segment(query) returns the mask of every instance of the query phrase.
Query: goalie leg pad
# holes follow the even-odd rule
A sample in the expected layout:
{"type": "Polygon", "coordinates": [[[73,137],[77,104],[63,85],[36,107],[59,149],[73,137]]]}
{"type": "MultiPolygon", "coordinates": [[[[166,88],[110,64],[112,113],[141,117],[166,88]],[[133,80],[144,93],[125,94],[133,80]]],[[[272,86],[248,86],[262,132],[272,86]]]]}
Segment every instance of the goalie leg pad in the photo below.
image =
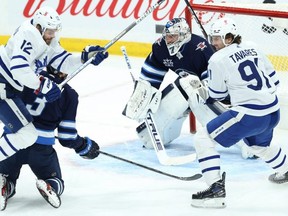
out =
{"type": "Polygon", "coordinates": [[[135,87],[133,92],[132,95],[127,103],[123,112],[124,113],[122,114],[131,119],[138,120],[144,119],[145,118],[148,111],[150,108],[154,113],[157,110],[161,99],[161,92],[160,92],[155,88],[147,81],[143,80],[137,80],[135,83],[135,87]]]}
{"type": "MultiPolygon", "coordinates": [[[[163,97],[160,103],[160,105],[156,113],[153,114],[160,136],[163,142],[164,146],[168,144],[175,139],[180,135],[183,123],[187,117],[189,113],[189,105],[187,101],[183,96],[179,89],[172,84],[164,89],[162,93],[163,97]]],[[[149,148],[153,148],[150,138],[149,133],[144,123],[143,123],[137,127],[137,133],[139,137],[143,142],[145,147],[149,148]]]]}

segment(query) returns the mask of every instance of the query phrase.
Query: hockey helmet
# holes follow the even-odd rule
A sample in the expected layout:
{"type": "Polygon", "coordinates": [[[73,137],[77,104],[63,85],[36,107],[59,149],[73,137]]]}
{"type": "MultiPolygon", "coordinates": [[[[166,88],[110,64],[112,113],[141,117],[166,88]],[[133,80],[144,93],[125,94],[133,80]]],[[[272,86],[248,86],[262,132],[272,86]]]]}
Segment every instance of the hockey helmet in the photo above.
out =
{"type": "Polygon", "coordinates": [[[61,22],[59,14],[57,13],[55,9],[52,8],[47,6],[43,6],[36,11],[32,19],[33,21],[33,25],[36,27],[38,23],[41,27],[41,30],[42,34],[44,33],[46,29],[59,30],[61,29],[61,22]]]}
{"type": "Polygon", "coordinates": [[[165,41],[170,55],[172,56],[176,54],[180,49],[183,45],[191,40],[191,33],[190,28],[188,24],[185,19],[186,18],[173,18],[173,19],[167,22],[164,28],[163,33],[162,35],[165,41]],[[171,42],[169,42],[166,38],[170,36],[174,36],[176,37],[175,41],[171,42]]]}
{"type": "Polygon", "coordinates": [[[225,38],[227,34],[231,33],[234,37],[234,38],[238,36],[237,28],[235,22],[230,18],[225,17],[217,20],[211,25],[210,32],[210,37],[216,36],[220,36],[225,46],[230,45],[225,43],[225,38]]]}

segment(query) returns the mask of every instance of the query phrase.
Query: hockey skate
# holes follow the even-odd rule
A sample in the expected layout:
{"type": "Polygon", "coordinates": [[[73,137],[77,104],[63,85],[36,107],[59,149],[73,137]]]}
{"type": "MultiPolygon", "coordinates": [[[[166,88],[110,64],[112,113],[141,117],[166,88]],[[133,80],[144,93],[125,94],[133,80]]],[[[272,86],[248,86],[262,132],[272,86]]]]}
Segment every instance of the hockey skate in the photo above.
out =
{"type": "Polygon", "coordinates": [[[273,182],[274,183],[280,184],[288,182],[288,172],[287,172],[284,174],[275,173],[269,176],[269,181],[273,182]]]}
{"type": "Polygon", "coordinates": [[[36,186],[42,196],[49,204],[55,208],[59,208],[61,204],[61,200],[57,193],[54,190],[50,185],[43,180],[39,179],[37,180],[36,181],[36,186]]]}
{"type": "Polygon", "coordinates": [[[191,205],[195,207],[210,208],[222,208],[226,207],[225,199],[226,195],[225,186],[225,178],[226,174],[225,171],[222,175],[222,179],[212,184],[208,189],[197,193],[192,195],[192,201],[191,205]]]}
{"type": "Polygon", "coordinates": [[[8,189],[9,190],[7,182],[6,177],[1,174],[0,175],[0,186],[1,190],[0,199],[0,209],[1,211],[5,210],[7,203],[7,201],[9,193],[8,189]]]}

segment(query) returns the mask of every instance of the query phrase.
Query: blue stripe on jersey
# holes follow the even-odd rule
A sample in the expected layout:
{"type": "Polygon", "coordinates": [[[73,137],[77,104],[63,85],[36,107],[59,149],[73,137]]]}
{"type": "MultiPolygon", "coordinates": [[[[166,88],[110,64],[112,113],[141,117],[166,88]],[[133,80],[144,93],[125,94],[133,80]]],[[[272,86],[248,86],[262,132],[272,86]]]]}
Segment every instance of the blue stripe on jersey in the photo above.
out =
{"type": "Polygon", "coordinates": [[[222,100],[222,99],[226,98],[226,97],[228,94],[228,90],[224,91],[225,92],[216,91],[209,87],[208,86],[209,91],[210,91],[218,96],[216,98],[215,96],[211,97],[211,95],[209,96],[212,98],[218,100],[222,100]]]}
{"type": "Polygon", "coordinates": [[[75,121],[71,121],[63,120],[65,121],[61,121],[58,127],[58,136],[59,140],[76,140],[78,135],[77,132],[76,128],[76,124],[75,121]]]}
{"type": "Polygon", "coordinates": [[[60,71],[61,71],[61,69],[62,65],[67,58],[69,56],[73,54],[69,53],[62,59],[62,60],[60,64],[58,65],[57,70],[60,71]]]}
{"type": "Polygon", "coordinates": [[[140,78],[141,78],[150,82],[154,87],[158,88],[161,84],[167,71],[155,69],[155,68],[151,66],[144,63],[143,68],[142,66],[141,71],[140,78]]]}
{"type": "Polygon", "coordinates": [[[274,70],[273,72],[269,74],[269,77],[273,77],[276,73],[274,70]]]}
{"type": "Polygon", "coordinates": [[[228,92],[228,90],[227,90],[223,92],[224,91],[219,91],[213,90],[213,89],[209,87],[209,90],[216,94],[227,94],[228,92]]]}
{"type": "Polygon", "coordinates": [[[207,78],[208,78],[208,74],[207,70],[203,72],[202,73],[200,77],[201,80],[203,80],[207,78]]]}
{"type": "Polygon", "coordinates": [[[12,59],[19,59],[19,58],[24,60],[24,61],[28,62],[26,58],[27,57],[25,57],[21,55],[15,55],[17,56],[13,56],[12,59]]]}
{"type": "Polygon", "coordinates": [[[146,71],[146,72],[159,77],[164,77],[165,75],[168,71],[164,70],[160,70],[156,68],[155,68],[152,66],[145,63],[144,64],[142,67],[142,70],[146,71]]]}
{"type": "Polygon", "coordinates": [[[67,53],[67,51],[63,51],[63,52],[59,54],[52,58],[50,62],[49,63],[49,64],[53,64],[53,62],[57,60],[57,59],[61,57],[67,53]]]}
{"type": "Polygon", "coordinates": [[[10,71],[7,67],[3,61],[1,57],[0,58],[0,66],[2,67],[5,72],[11,79],[12,80],[14,81],[16,85],[21,86],[21,85],[18,81],[14,80],[12,75],[10,71]]]}
{"type": "Polygon", "coordinates": [[[78,135],[77,133],[60,132],[58,132],[58,139],[61,140],[76,140],[78,135]]]}
{"type": "MultiPolygon", "coordinates": [[[[272,77],[271,78],[276,75],[276,71],[274,71],[268,75],[270,76],[268,77],[272,77]]],[[[275,83],[275,86],[279,85],[280,81],[278,80],[276,81],[275,81],[274,85],[275,83]]]]}
{"type": "Polygon", "coordinates": [[[37,128],[35,129],[37,129],[38,137],[36,141],[36,143],[46,145],[51,145],[55,144],[55,141],[54,130],[45,130],[37,128]]]}
{"type": "Polygon", "coordinates": [[[7,134],[4,134],[3,136],[8,145],[10,146],[13,151],[17,152],[18,151],[12,144],[7,137],[7,134]]]}
{"type": "Polygon", "coordinates": [[[260,105],[252,104],[238,105],[241,106],[251,109],[258,110],[264,110],[274,106],[277,104],[278,104],[278,99],[276,96],[276,100],[275,98],[274,102],[271,103],[266,105],[260,105]]]}
{"type": "Polygon", "coordinates": [[[1,146],[0,147],[0,151],[3,155],[7,157],[8,156],[7,153],[3,150],[1,146]]]}
{"type": "Polygon", "coordinates": [[[21,68],[29,67],[29,64],[24,64],[20,65],[17,65],[10,68],[10,70],[13,70],[21,68]]]}
{"type": "Polygon", "coordinates": [[[75,121],[72,121],[64,120],[60,122],[59,127],[59,128],[70,129],[76,129],[76,125],[75,121]]]}
{"type": "Polygon", "coordinates": [[[274,84],[276,85],[274,86],[278,86],[280,82],[278,79],[274,84]]]}

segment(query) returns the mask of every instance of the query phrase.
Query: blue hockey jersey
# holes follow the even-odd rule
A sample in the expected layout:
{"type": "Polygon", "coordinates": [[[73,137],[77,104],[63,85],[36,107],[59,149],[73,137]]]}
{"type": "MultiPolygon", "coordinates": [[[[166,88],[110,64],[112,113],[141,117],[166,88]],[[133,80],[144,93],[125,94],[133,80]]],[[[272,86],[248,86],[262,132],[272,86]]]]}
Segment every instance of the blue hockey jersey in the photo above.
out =
{"type": "Polygon", "coordinates": [[[152,46],[152,51],[146,59],[141,69],[140,78],[149,81],[154,88],[159,88],[163,80],[165,75],[169,70],[176,72],[179,76],[182,71],[185,71],[192,74],[196,74],[201,80],[207,77],[207,73],[208,61],[214,52],[208,41],[198,35],[192,34],[191,40],[188,43],[184,44],[176,55],[170,56],[168,49],[163,38],[158,39],[152,46]]]}
{"type": "MultiPolygon", "coordinates": [[[[48,103],[43,95],[37,95],[33,93],[34,89],[25,88],[21,94],[21,97],[30,113],[33,117],[33,123],[36,128],[38,132],[38,138],[36,143],[46,145],[53,145],[55,142],[55,137],[54,130],[57,129],[58,131],[58,139],[61,145],[71,148],[76,149],[80,147],[83,143],[83,138],[78,135],[75,122],[78,104],[78,93],[70,86],[67,83],[62,90],[61,97],[57,100],[51,103],[48,103]]],[[[46,73],[41,73],[42,75],[52,77],[46,73]]],[[[56,78],[52,78],[52,80],[59,83],[56,78]]]]}

